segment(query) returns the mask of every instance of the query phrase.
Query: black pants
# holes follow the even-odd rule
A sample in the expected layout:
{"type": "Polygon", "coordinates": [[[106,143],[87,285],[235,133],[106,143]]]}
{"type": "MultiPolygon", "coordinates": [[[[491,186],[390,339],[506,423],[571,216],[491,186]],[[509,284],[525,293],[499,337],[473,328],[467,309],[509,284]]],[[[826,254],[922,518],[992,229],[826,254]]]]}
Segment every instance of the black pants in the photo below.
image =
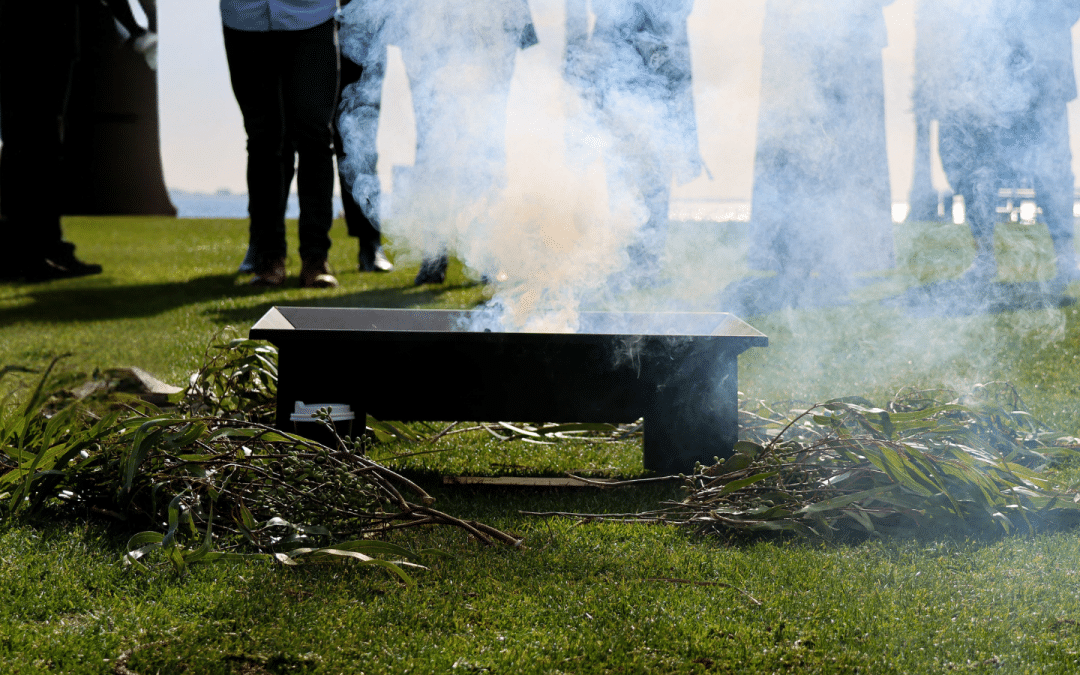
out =
{"type": "MultiPolygon", "coordinates": [[[[371,197],[375,200],[374,204],[369,205],[370,219],[354,197],[347,173],[340,170],[344,163],[345,145],[340,135],[340,130],[335,123],[335,146],[338,162],[341,194],[348,235],[358,238],[362,250],[373,250],[381,244],[380,224],[377,215],[379,192],[375,191],[371,197]]],[[[364,73],[365,67],[357,64],[346,58],[342,58],[340,64],[340,80],[339,97],[348,85],[358,82],[364,73]]],[[[360,173],[370,176],[376,175],[377,154],[373,146],[369,154],[365,155],[360,173]]],[[[382,66],[381,62],[375,66],[382,66]]]]}
{"type": "Polygon", "coordinates": [[[60,222],[62,201],[56,193],[64,187],[56,183],[61,170],[63,116],[76,53],[76,1],[60,0],[49,5],[49,40],[35,40],[36,49],[26,50],[27,26],[41,27],[43,11],[37,2],[0,1],[0,132],[3,142],[0,164],[0,209],[4,217],[0,240],[6,256],[23,258],[52,257],[64,246],[60,222]]]}
{"type": "Polygon", "coordinates": [[[286,255],[284,216],[291,174],[293,148],[298,156],[297,180],[300,206],[299,233],[301,258],[325,258],[331,244],[328,234],[333,218],[334,155],[333,126],[339,72],[335,22],[331,20],[307,30],[258,32],[224,28],[225,45],[233,90],[242,113],[247,137],[250,238],[258,257],[257,264],[286,255]]]}

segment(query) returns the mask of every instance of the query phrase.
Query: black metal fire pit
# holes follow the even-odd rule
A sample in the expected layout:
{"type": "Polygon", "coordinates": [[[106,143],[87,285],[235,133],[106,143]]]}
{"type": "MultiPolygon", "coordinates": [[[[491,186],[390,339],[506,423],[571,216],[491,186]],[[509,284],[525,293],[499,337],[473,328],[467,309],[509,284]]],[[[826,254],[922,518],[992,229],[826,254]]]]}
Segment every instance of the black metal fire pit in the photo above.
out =
{"type": "Polygon", "coordinates": [[[471,328],[475,314],[467,311],[274,307],[250,330],[250,338],[268,340],[279,348],[279,375],[276,425],[283,430],[293,430],[290,416],[296,402],[348,404],[361,424],[366,412],[377,419],[408,421],[459,421],[629,422],[644,417],[644,466],[662,473],[690,472],[695,464],[730,455],[737,438],[737,356],[748,348],[767,345],[768,338],[732,315],[721,313],[619,313],[581,312],[578,333],[544,333],[494,332],[471,328]]]}

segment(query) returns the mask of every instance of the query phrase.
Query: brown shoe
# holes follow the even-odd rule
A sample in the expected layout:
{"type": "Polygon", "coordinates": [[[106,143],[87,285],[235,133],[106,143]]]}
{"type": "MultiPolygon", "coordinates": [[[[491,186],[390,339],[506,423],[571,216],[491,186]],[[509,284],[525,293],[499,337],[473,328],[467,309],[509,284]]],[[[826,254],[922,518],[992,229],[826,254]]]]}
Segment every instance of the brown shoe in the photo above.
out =
{"type": "Polygon", "coordinates": [[[254,276],[248,283],[253,286],[274,287],[282,286],[286,278],[285,258],[279,258],[265,261],[256,269],[254,276]]]}
{"type": "Polygon", "coordinates": [[[304,288],[335,288],[339,286],[338,282],[331,272],[327,261],[324,257],[323,259],[304,259],[302,262],[302,267],[300,275],[300,285],[304,288]]]}

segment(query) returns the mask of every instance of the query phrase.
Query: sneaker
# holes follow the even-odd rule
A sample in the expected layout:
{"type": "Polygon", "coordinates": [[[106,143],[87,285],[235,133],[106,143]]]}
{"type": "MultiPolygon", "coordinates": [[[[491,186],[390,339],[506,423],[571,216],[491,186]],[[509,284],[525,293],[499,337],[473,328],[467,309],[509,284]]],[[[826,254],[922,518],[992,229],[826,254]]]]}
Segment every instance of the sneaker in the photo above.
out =
{"type": "Polygon", "coordinates": [[[253,245],[249,244],[246,251],[245,256],[238,269],[238,273],[247,274],[254,273],[256,270],[256,262],[257,256],[253,245]]]}
{"type": "Polygon", "coordinates": [[[333,275],[325,258],[319,259],[309,258],[302,261],[302,267],[300,275],[300,286],[303,288],[335,288],[339,286],[338,280],[333,275]]]}
{"type": "Polygon", "coordinates": [[[284,284],[286,277],[285,258],[278,258],[267,261],[264,261],[256,270],[253,278],[248,283],[253,286],[268,287],[279,287],[284,284]]]}
{"type": "Polygon", "coordinates": [[[358,272],[389,272],[393,270],[394,266],[385,254],[380,244],[372,248],[361,246],[359,254],[358,272]]]}
{"type": "Polygon", "coordinates": [[[414,282],[416,286],[428,284],[440,284],[445,282],[448,263],[448,259],[446,255],[441,255],[435,258],[425,258],[422,263],[414,282]]]}

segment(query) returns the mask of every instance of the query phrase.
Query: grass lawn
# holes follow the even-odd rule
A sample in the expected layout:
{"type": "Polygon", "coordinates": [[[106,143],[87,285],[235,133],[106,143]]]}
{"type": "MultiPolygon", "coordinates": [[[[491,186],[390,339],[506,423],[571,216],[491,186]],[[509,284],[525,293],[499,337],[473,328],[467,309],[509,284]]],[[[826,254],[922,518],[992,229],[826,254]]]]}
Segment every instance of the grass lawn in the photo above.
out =
{"type": "MultiPolygon", "coordinates": [[[[341,565],[295,569],[254,563],[196,567],[182,579],[165,567],[137,576],[117,564],[129,532],[109,523],[66,521],[0,525],[0,673],[121,673],[688,672],[929,673],[950,672],[1075,673],[1080,667],[1080,537],[1075,530],[1001,539],[958,540],[942,537],[823,546],[794,542],[718,541],[670,527],[527,517],[519,511],[637,512],[679,496],[678,489],[664,485],[614,490],[525,490],[441,487],[441,474],[555,473],[570,470],[628,478],[642,474],[640,443],[543,445],[502,443],[486,435],[448,436],[410,458],[413,446],[383,445],[377,456],[417,480],[437,498],[438,508],[459,517],[477,519],[524,537],[524,549],[480,548],[455,530],[400,533],[396,541],[413,549],[440,548],[452,556],[432,559],[413,589],[401,587],[382,571],[341,565]]],[[[413,288],[416,266],[405,263],[388,276],[355,272],[355,244],[336,223],[332,260],[343,286],[335,291],[250,289],[233,273],[247,240],[244,222],[129,218],[66,220],[65,231],[84,259],[105,265],[103,276],[37,285],[0,284],[0,365],[40,366],[54,354],[71,352],[66,367],[77,370],[134,365],[181,385],[214,334],[231,325],[241,334],[274,304],[399,307],[471,307],[488,293],[453,264],[447,286],[413,288]]],[[[787,310],[749,320],[770,337],[770,348],[750,350],[740,360],[740,388],[749,398],[817,400],[851,394],[883,401],[904,387],[960,387],[996,379],[1013,382],[1036,416],[1059,429],[1080,435],[1080,327],[1075,306],[965,317],[915,317],[877,302],[914,284],[954,276],[971,260],[970,238],[962,225],[916,224],[897,226],[897,269],[856,290],[852,304],[819,310],[787,310]]],[[[673,225],[668,288],[680,308],[706,309],[726,283],[741,277],[745,236],[738,226],[673,225]]],[[[998,243],[1004,279],[1024,281],[1053,275],[1045,229],[1015,225],[1003,228],[998,243]]],[[[663,288],[626,299],[627,307],[666,307],[663,288]]],[[[454,384],[433,377],[416,385],[433,395],[453,396],[454,384]]]]}

